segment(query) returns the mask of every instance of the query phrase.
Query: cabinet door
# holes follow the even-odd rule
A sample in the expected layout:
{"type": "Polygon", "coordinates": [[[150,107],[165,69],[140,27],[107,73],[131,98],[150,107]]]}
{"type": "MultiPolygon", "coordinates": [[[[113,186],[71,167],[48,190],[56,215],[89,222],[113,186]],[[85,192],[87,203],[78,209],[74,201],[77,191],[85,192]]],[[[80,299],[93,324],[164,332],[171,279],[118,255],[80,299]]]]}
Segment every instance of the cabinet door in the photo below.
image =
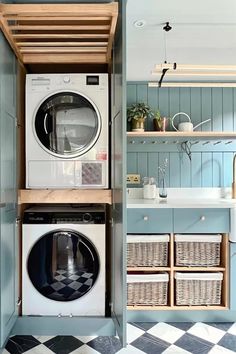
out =
{"type": "Polygon", "coordinates": [[[125,13],[126,1],[119,1],[119,13],[118,27],[115,38],[113,53],[113,67],[111,89],[112,87],[111,98],[111,130],[112,140],[111,145],[112,149],[111,174],[111,183],[113,204],[112,207],[112,217],[113,221],[112,232],[112,290],[111,298],[112,306],[112,316],[119,336],[123,345],[126,345],[126,246],[126,156],[126,92],[125,67],[126,63],[125,56],[125,13]]]}
{"type": "Polygon", "coordinates": [[[0,126],[0,201],[3,205],[0,210],[0,304],[0,346],[3,346],[15,322],[17,314],[17,300],[18,296],[17,291],[18,284],[17,279],[17,268],[18,264],[17,259],[17,237],[15,228],[16,214],[16,200],[17,196],[16,185],[16,96],[16,68],[15,57],[2,34],[0,32],[0,126]]]}
{"type": "Polygon", "coordinates": [[[7,207],[1,209],[1,254],[0,252],[1,258],[1,316],[1,346],[3,346],[6,339],[8,337],[17,317],[17,301],[18,297],[16,276],[18,263],[17,250],[18,248],[17,241],[15,224],[16,216],[16,210],[7,210],[7,207]]]}
{"type": "Polygon", "coordinates": [[[229,209],[225,208],[215,208],[211,209],[201,208],[197,208],[195,209],[174,209],[174,232],[179,233],[225,233],[229,232],[230,226],[230,216],[229,209]]]}
{"type": "Polygon", "coordinates": [[[232,310],[236,310],[236,243],[230,243],[230,276],[229,280],[230,288],[230,309],[232,310]]]}
{"type": "Polygon", "coordinates": [[[142,233],[146,234],[151,233],[169,233],[173,232],[173,219],[172,215],[173,215],[172,209],[168,209],[152,208],[149,209],[145,208],[135,208],[127,210],[127,225],[129,233],[142,233]]]}

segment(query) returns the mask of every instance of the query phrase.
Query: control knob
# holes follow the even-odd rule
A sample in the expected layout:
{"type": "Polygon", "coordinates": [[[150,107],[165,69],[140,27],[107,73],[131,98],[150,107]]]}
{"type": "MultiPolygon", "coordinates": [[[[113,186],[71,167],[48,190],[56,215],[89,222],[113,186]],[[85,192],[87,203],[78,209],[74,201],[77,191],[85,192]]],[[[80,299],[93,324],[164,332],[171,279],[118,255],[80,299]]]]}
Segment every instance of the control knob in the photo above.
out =
{"type": "Polygon", "coordinates": [[[87,213],[83,214],[83,221],[86,222],[90,222],[92,219],[92,215],[90,213],[87,213]]]}

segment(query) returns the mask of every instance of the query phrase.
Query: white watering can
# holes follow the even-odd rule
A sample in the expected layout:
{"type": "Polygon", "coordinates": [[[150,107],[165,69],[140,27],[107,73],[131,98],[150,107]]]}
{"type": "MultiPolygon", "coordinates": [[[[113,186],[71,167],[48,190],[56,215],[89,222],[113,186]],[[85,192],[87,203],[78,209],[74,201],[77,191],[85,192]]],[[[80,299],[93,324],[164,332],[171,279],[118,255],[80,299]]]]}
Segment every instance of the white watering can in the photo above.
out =
{"type": "Polygon", "coordinates": [[[184,112],[179,112],[174,115],[171,120],[172,126],[176,131],[187,132],[191,132],[195,130],[198,127],[205,123],[210,121],[212,119],[208,119],[198,124],[194,127],[188,114],[184,112]],[[178,130],[174,124],[174,120],[177,115],[185,115],[187,117],[189,121],[187,122],[182,122],[178,124],[178,130]]]}

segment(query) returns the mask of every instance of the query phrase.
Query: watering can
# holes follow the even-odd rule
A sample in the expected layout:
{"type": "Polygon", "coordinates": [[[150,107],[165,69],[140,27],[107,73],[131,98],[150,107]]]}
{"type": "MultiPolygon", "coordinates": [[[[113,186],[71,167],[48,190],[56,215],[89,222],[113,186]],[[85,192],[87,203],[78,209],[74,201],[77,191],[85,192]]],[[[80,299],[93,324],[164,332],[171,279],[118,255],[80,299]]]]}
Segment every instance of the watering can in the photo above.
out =
{"type": "Polygon", "coordinates": [[[171,120],[172,126],[176,131],[187,132],[191,132],[195,130],[198,127],[205,123],[210,121],[212,119],[208,119],[200,123],[195,126],[194,127],[188,114],[184,112],[179,112],[174,115],[171,120]],[[188,122],[182,122],[178,124],[178,130],[174,124],[174,120],[177,115],[184,115],[188,118],[188,122]]]}

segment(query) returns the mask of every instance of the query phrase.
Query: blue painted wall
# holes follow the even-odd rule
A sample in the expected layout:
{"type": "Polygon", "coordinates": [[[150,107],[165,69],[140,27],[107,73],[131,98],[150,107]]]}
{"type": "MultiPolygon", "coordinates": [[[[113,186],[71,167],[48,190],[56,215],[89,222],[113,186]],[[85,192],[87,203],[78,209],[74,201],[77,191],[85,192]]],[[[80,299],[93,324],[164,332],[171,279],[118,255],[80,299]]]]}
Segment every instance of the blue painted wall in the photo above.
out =
{"type": "MultiPolygon", "coordinates": [[[[167,186],[172,187],[227,187],[231,186],[232,178],[232,162],[233,156],[236,151],[236,142],[228,140],[209,141],[205,140],[189,146],[191,151],[191,161],[181,148],[180,142],[169,139],[157,140],[153,139],[145,141],[142,137],[138,139],[128,139],[127,173],[140,173],[141,177],[148,176],[155,176],[158,180],[158,167],[167,158],[169,162],[166,174],[167,186]]],[[[148,88],[148,84],[144,82],[133,82],[127,84],[127,105],[137,102],[144,102],[149,104],[153,110],[159,108],[162,116],[172,117],[176,113],[182,111],[189,114],[194,125],[211,117],[212,121],[200,127],[196,130],[211,131],[236,131],[236,88],[148,88]]],[[[152,118],[146,121],[146,130],[153,130],[152,123],[152,118]]],[[[183,115],[180,120],[185,120],[183,115]]],[[[178,123],[177,117],[175,122],[178,123]]]]}

